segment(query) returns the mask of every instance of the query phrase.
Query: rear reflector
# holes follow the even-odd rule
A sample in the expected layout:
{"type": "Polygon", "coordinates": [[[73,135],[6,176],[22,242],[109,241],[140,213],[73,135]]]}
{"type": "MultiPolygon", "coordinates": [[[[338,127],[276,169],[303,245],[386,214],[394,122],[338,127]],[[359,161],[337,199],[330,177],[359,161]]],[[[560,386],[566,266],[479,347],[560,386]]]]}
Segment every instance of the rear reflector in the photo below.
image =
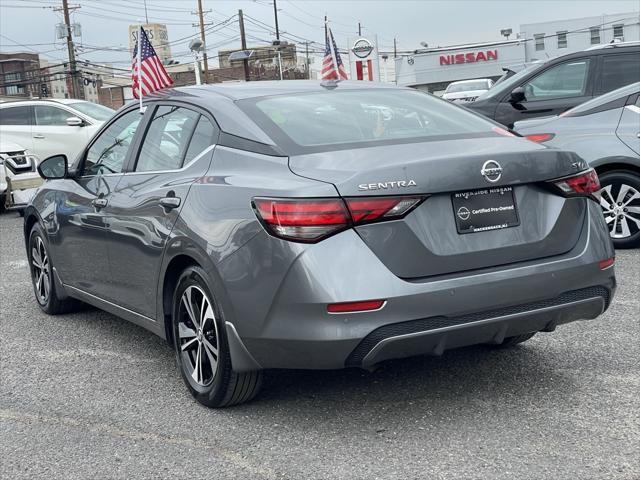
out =
{"type": "Polygon", "coordinates": [[[328,304],[327,307],[327,312],[335,314],[340,313],[352,313],[359,312],[374,311],[382,309],[387,301],[383,300],[368,300],[370,301],[351,302],[328,304]]]}
{"type": "Polygon", "coordinates": [[[595,170],[590,169],[573,176],[553,181],[551,182],[566,196],[588,196],[597,199],[600,189],[601,189],[599,179],[595,170]]]}
{"type": "Polygon", "coordinates": [[[599,264],[599,268],[602,270],[609,268],[614,265],[615,261],[615,258],[613,257],[608,259],[600,261],[599,264]]]}
{"type": "Polygon", "coordinates": [[[534,134],[526,135],[525,138],[531,141],[538,143],[540,143],[548,141],[554,138],[555,135],[550,133],[541,133],[539,134],[534,134]]]}
{"type": "Polygon", "coordinates": [[[308,243],[314,243],[347,228],[368,223],[398,219],[406,215],[423,200],[425,196],[390,196],[386,197],[366,197],[315,199],[254,198],[252,204],[257,216],[269,233],[279,238],[308,243]]]}

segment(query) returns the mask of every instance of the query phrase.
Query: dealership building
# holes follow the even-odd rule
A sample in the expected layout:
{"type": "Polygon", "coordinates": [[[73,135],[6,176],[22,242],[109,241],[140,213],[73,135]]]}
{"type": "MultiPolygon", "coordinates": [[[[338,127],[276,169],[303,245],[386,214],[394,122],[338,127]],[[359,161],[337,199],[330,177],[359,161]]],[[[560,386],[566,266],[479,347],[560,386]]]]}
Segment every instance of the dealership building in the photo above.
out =
{"type": "Polygon", "coordinates": [[[640,12],[624,13],[520,25],[520,32],[515,39],[499,41],[420,49],[411,54],[399,56],[395,59],[396,80],[398,85],[409,86],[438,94],[442,93],[448,84],[455,81],[480,78],[498,79],[507,67],[521,67],[530,62],[548,59],[616,41],[640,41],[640,12]]]}

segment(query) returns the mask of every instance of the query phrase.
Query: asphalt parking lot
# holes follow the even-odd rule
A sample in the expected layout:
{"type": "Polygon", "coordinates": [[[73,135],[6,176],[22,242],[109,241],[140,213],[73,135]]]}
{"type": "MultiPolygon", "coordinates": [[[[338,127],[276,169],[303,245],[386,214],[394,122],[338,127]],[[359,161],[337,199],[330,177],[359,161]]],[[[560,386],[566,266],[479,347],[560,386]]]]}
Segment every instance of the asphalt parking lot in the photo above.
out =
{"type": "Polygon", "coordinates": [[[95,309],[52,318],[40,312],[33,298],[21,235],[22,219],[15,213],[0,214],[0,369],[0,477],[8,479],[57,478],[330,479],[640,479],[640,251],[618,251],[618,293],[610,310],[599,320],[569,324],[550,334],[540,334],[520,347],[499,352],[477,347],[448,352],[440,358],[428,357],[389,362],[374,373],[352,370],[320,372],[306,371],[269,371],[262,394],[252,403],[224,410],[209,410],[194,402],[182,384],[171,351],[164,341],[134,325],[95,309]]]}

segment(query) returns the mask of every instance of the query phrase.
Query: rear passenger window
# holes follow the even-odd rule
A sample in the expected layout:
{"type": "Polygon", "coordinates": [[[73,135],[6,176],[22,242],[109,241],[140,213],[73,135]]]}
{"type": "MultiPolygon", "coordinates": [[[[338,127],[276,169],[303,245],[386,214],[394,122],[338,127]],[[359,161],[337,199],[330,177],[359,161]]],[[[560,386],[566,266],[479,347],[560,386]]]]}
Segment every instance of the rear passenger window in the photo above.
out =
{"type": "Polygon", "coordinates": [[[14,107],[9,107],[0,109],[0,125],[9,126],[27,126],[31,124],[31,114],[29,106],[16,106],[14,107]]]}
{"type": "Polygon", "coordinates": [[[182,167],[190,141],[200,117],[199,113],[182,107],[172,106],[159,106],[156,111],[146,133],[136,166],[136,171],[155,171],[174,170],[182,167]]]}
{"type": "Polygon", "coordinates": [[[201,116],[193,135],[184,160],[184,164],[187,164],[199,155],[206,149],[214,143],[215,129],[213,125],[209,119],[203,116],[201,116]]]}
{"type": "Polygon", "coordinates": [[[640,53],[630,53],[632,54],[608,55],[603,57],[600,93],[606,93],[626,85],[636,82],[640,80],[640,53]]]}

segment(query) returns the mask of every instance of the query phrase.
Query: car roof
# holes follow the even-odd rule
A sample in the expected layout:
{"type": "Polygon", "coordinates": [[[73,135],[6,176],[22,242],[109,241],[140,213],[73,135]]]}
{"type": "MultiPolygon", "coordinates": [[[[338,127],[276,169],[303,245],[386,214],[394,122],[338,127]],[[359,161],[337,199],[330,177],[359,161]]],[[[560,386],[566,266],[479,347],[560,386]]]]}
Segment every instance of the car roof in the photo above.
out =
{"type": "Polygon", "coordinates": [[[18,104],[31,103],[43,103],[41,102],[49,103],[68,104],[72,104],[80,102],[86,102],[86,100],[74,99],[40,98],[35,98],[31,99],[13,99],[4,101],[0,101],[0,105],[14,105],[18,104]]]}
{"type": "Polygon", "coordinates": [[[479,82],[483,81],[487,82],[491,79],[485,78],[478,78],[476,79],[472,79],[457,81],[451,83],[450,85],[458,84],[462,84],[469,83],[479,82]]]}
{"type": "Polygon", "coordinates": [[[288,80],[286,81],[271,81],[239,82],[180,87],[168,90],[166,97],[188,95],[205,97],[213,95],[220,95],[233,100],[237,100],[277,95],[302,93],[325,92],[329,90],[339,91],[344,90],[371,89],[391,89],[404,88],[389,84],[374,82],[349,81],[329,82],[323,82],[316,80],[288,80]]]}

